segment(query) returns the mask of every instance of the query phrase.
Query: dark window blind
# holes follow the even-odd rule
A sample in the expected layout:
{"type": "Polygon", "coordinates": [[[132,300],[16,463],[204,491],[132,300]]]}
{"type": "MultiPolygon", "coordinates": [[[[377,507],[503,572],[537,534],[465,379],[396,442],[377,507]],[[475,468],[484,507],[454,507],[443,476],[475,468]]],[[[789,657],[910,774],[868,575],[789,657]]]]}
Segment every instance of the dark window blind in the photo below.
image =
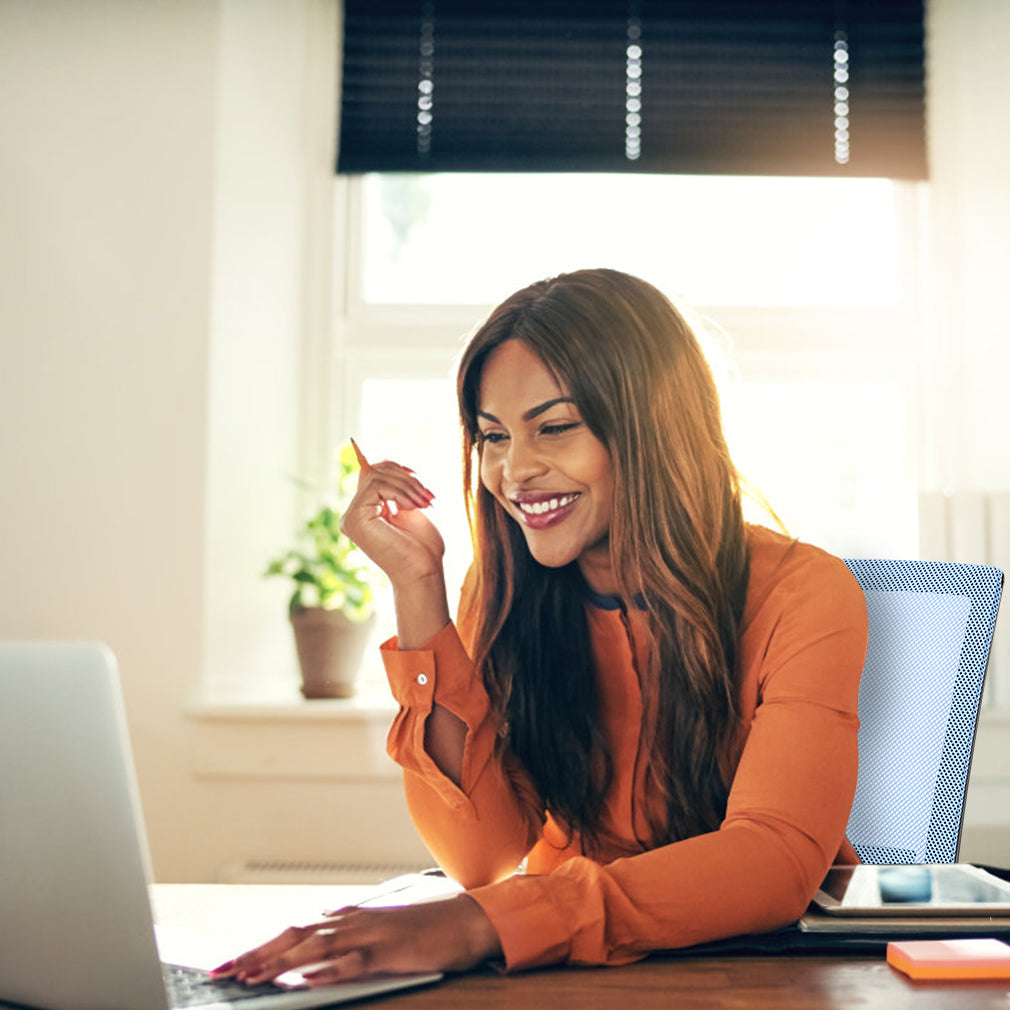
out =
{"type": "Polygon", "coordinates": [[[923,0],[503,0],[345,0],[338,171],[567,171],[925,177],[923,0]]]}

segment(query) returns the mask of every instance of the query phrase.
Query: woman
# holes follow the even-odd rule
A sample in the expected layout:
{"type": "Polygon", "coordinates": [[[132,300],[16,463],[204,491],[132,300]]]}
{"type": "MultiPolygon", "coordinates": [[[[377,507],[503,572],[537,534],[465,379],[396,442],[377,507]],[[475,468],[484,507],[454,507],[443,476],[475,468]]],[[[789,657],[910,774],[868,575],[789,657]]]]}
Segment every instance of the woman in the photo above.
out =
{"type": "Polygon", "coordinates": [[[392,690],[401,707],[389,737],[390,754],[403,766],[408,803],[416,825],[441,866],[468,890],[449,900],[402,909],[350,911],[320,924],[289,931],[221,971],[253,982],[294,967],[322,961],[309,978],[319,984],[372,972],[464,969],[500,957],[511,970],[556,962],[620,964],[657,950],[780,927],[801,915],[829,864],[857,860],[843,835],[856,783],[857,696],[867,637],[864,597],[841,560],[742,520],[738,479],[726,449],[712,376],[690,328],[660,291],[637,278],[602,268],[563,275],[519,291],[495,310],[470,340],[457,371],[466,487],[476,556],[453,625],[447,608],[440,535],[423,513],[433,497],[412,471],[388,461],[368,469],[344,518],[345,531],[388,574],[394,590],[398,636],[382,647],[392,690]]]}

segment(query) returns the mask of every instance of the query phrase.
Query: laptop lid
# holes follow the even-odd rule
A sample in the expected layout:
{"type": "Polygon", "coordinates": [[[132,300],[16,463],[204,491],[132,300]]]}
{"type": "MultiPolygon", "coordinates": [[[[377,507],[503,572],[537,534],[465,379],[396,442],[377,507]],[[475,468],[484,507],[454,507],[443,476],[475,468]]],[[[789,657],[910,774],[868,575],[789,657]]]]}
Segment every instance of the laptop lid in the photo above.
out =
{"type": "Polygon", "coordinates": [[[0,998],[63,1010],[148,1008],[163,1010],[167,1002],[155,945],[147,889],[149,873],[132,765],[128,757],[125,718],[112,654],[101,645],[69,643],[0,643],[0,998]]]}
{"type": "MultiPolygon", "coordinates": [[[[18,643],[0,642],[0,999],[53,1010],[167,1010],[169,1004],[157,951],[148,890],[151,874],[117,670],[113,654],[101,644],[73,642],[18,643]]],[[[434,981],[442,976],[433,974],[367,980],[339,986],[256,995],[231,1006],[286,1010],[337,1004],[434,981]]]]}

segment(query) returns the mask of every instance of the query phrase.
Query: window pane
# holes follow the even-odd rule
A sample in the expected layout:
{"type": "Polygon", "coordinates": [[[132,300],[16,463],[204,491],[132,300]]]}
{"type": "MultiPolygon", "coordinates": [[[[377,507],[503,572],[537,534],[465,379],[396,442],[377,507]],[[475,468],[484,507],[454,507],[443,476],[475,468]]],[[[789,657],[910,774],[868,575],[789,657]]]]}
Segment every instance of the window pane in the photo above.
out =
{"type": "MultiPolygon", "coordinates": [[[[723,390],[722,401],[726,430],[733,458],[744,479],[770,502],[791,534],[841,556],[913,558],[919,553],[915,486],[908,461],[910,457],[906,394],[898,383],[885,380],[805,380],[749,381],[723,390]]],[[[767,514],[748,503],[749,518],[773,526],[767,514]]]]}
{"type": "Polygon", "coordinates": [[[675,299],[697,306],[885,306],[897,304],[900,293],[897,186],[887,179],[862,179],[566,174],[365,175],[363,179],[363,299],[371,304],[493,304],[534,279],[581,267],[610,266],[644,277],[675,299]]]}

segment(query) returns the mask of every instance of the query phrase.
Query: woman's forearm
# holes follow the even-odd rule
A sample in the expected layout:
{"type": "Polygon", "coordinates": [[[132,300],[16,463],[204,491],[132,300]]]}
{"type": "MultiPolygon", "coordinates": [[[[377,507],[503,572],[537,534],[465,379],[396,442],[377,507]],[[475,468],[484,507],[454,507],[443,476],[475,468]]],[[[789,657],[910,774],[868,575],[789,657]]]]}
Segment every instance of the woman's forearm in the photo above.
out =
{"type": "Polygon", "coordinates": [[[466,724],[450,711],[435,703],[425,722],[424,739],[424,749],[438,767],[458,788],[461,784],[462,772],[462,762],[467,730],[466,724]]]}
{"type": "Polygon", "coordinates": [[[400,650],[414,650],[422,646],[451,621],[444,578],[442,573],[438,572],[404,585],[393,584],[398,643],[400,650]]]}

